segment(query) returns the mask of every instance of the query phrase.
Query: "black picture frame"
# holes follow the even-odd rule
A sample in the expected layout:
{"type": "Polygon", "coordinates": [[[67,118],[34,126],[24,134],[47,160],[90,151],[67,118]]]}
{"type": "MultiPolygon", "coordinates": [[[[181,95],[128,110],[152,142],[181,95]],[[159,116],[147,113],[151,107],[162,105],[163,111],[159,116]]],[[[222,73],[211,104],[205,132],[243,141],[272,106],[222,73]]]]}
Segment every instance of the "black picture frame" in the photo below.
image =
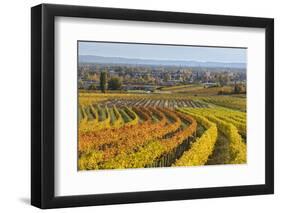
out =
{"type": "Polygon", "coordinates": [[[176,200],[206,198],[216,198],[220,197],[270,194],[274,193],[274,20],[269,18],[246,17],[202,14],[155,11],[105,8],[99,7],[73,6],[46,4],[42,4],[31,8],[31,204],[37,207],[45,209],[50,208],[70,207],[113,204],[165,201],[176,200]],[[54,21],[57,16],[70,17],[93,18],[154,22],[191,24],[246,27],[257,28],[264,28],[266,33],[265,63],[266,106],[265,115],[266,113],[265,160],[265,184],[259,185],[233,186],[192,189],[184,189],[157,191],[103,194],[89,195],[78,195],[57,197],[54,195],[55,183],[54,159],[55,127],[55,89],[54,80],[55,76],[54,61],[55,57],[54,50],[54,21]]]}

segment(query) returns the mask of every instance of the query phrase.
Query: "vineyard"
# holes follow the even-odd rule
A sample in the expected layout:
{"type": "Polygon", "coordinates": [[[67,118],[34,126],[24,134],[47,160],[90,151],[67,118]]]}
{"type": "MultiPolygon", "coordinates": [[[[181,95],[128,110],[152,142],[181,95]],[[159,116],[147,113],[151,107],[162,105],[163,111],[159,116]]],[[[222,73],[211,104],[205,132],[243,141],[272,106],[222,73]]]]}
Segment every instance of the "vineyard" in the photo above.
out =
{"type": "Polygon", "coordinates": [[[78,136],[78,170],[107,169],[141,168],[158,167],[183,166],[195,166],[217,164],[241,164],[246,163],[246,108],[245,99],[238,97],[194,97],[179,95],[172,95],[118,94],[91,94],[83,93],[79,95],[78,120],[79,125],[78,136]],[[223,154],[220,150],[224,150],[223,154]]]}
{"type": "Polygon", "coordinates": [[[116,106],[120,107],[127,106],[131,107],[132,106],[139,107],[137,106],[149,107],[147,106],[167,108],[188,107],[199,108],[204,108],[208,107],[208,104],[197,100],[180,99],[176,100],[162,99],[154,99],[143,98],[139,99],[125,100],[112,99],[114,100],[105,101],[104,104],[108,106],[116,106]]]}

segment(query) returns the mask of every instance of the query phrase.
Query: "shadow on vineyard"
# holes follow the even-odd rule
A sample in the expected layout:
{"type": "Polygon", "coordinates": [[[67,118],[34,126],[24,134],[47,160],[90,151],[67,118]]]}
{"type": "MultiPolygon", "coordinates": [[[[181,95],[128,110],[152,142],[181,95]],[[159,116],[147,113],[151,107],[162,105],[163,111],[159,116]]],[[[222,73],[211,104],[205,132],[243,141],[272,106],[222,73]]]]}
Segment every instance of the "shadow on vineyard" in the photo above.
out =
{"type": "Polygon", "coordinates": [[[218,134],[218,138],[212,154],[209,158],[208,163],[207,161],[206,165],[211,165],[228,164],[226,163],[230,162],[230,151],[229,142],[223,133],[219,131],[218,134]]]}
{"type": "Polygon", "coordinates": [[[157,160],[151,164],[145,166],[146,168],[161,167],[169,167],[173,165],[177,159],[179,159],[186,150],[189,149],[191,141],[194,140],[194,137],[191,136],[183,141],[182,144],[181,144],[171,151],[170,153],[166,154],[163,156],[158,160],[157,160]]]}
{"type": "MultiPolygon", "coordinates": [[[[166,154],[159,159],[152,163],[152,164],[145,166],[146,168],[163,167],[169,167],[173,165],[176,161],[178,159],[180,159],[184,152],[188,150],[193,142],[195,142],[196,138],[201,136],[203,133],[205,129],[202,125],[198,125],[197,128],[196,132],[191,136],[186,139],[178,146],[173,150],[170,153],[166,154]]],[[[189,125],[188,123],[184,123],[183,127],[181,128],[184,128],[189,125]]],[[[168,136],[167,135],[164,137],[171,137],[172,134],[168,136]]]]}

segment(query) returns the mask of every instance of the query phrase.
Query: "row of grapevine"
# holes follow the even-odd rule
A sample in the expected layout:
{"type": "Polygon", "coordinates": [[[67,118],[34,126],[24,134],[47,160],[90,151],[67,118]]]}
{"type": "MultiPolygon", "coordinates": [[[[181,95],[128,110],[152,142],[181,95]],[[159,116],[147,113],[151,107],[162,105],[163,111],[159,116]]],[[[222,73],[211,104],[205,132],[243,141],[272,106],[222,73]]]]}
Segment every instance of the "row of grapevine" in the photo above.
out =
{"type": "Polygon", "coordinates": [[[245,137],[246,137],[247,131],[246,133],[247,128],[246,127],[246,123],[240,122],[234,119],[224,116],[220,115],[216,115],[216,117],[228,123],[230,123],[234,125],[242,136],[245,137]]]}
{"type": "Polygon", "coordinates": [[[112,109],[112,110],[114,114],[115,118],[114,122],[113,122],[112,126],[117,128],[121,127],[124,123],[124,122],[121,115],[118,110],[114,105],[112,109]]]}
{"type": "MultiPolygon", "coordinates": [[[[214,149],[217,138],[217,126],[204,117],[196,114],[188,113],[190,114],[196,119],[198,123],[199,123],[206,128],[206,130],[201,137],[196,140],[187,151],[185,151],[181,157],[174,164],[174,166],[194,166],[203,165],[207,162],[209,157],[212,153],[214,149]]],[[[184,110],[180,110],[181,112],[186,113],[186,111],[184,110]]]]}
{"type": "Polygon", "coordinates": [[[208,119],[216,123],[218,127],[227,137],[230,143],[231,159],[229,163],[232,164],[239,164],[246,163],[246,159],[247,155],[246,145],[238,132],[237,128],[232,124],[224,121],[215,117],[216,116],[208,116],[208,119]]]}
{"type": "MultiPolygon", "coordinates": [[[[158,167],[165,166],[186,166],[205,165],[213,152],[217,141],[218,131],[222,132],[226,137],[229,143],[231,159],[226,163],[235,164],[246,163],[246,145],[243,141],[241,135],[246,134],[246,118],[245,113],[226,109],[221,107],[215,108],[180,108],[176,111],[170,108],[154,107],[150,107],[151,102],[147,102],[140,100],[148,106],[139,106],[117,108],[114,104],[111,109],[106,106],[98,105],[90,107],[86,105],[79,108],[79,113],[80,127],[84,125],[83,123],[96,123],[94,131],[79,131],[79,170],[104,169],[131,168],[158,167]],[[196,138],[197,122],[203,127],[203,132],[200,133],[200,137],[196,138]],[[105,122],[107,126],[98,127],[101,123],[103,126],[105,122]]],[[[157,106],[159,102],[153,102],[153,106],[157,106]]]]}
{"type": "Polygon", "coordinates": [[[78,117],[80,123],[84,123],[87,122],[88,118],[87,120],[87,116],[85,110],[83,106],[79,106],[78,117]]]}
{"type": "Polygon", "coordinates": [[[79,131],[86,132],[96,131],[102,129],[109,128],[111,127],[110,123],[111,119],[109,111],[107,107],[103,108],[102,108],[98,105],[96,108],[96,109],[91,106],[84,107],[84,111],[86,115],[87,119],[87,122],[80,122],[79,125],[79,131]]]}
{"type": "MultiPolygon", "coordinates": [[[[246,155],[247,151],[246,149],[246,145],[243,141],[238,129],[234,124],[235,122],[226,116],[228,115],[223,112],[224,111],[217,110],[216,112],[212,113],[208,112],[208,110],[204,110],[185,108],[184,111],[191,113],[202,115],[212,122],[216,124],[218,128],[227,138],[230,144],[229,143],[230,149],[230,162],[227,163],[233,164],[237,164],[246,163],[246,155]],[[223,115],[220,115],[220,111],[221,113],[223,115]]],[[[241,124],[240,124],[241,129],[246,127],[241,124]]],[[[228,114],[231,114],[231,111],[228,111],[228,114]]],[[[236,125],[238,125],[237,123],[236,121],[236,125]]],[[[246,130],[243,129],[245,132],[246,130]]]]}
{"type": "Polygon", "coordinates": [[[132,98],[128,99],[111,99],[104,101],[104,104],[109,106],[113,106],[114,105],[120,107],[128,106],[131,107],[138,107],[142,106],[147,107],[152,107],[171,108],[184,107],[203,108],[207,108],[208,104],[204,102],[199,100],[183,99],[171,100],[173,99],[160,99],[142,98],[138,99],[132,98]]]}
{"type": "MultiPolygon", "coordinates": [[[[102,144],[107,148],[102,151],[103,159],[98,163],[100,164],[103,162],[108,160],[117,155],[117,156],[121,154],[125,154],[136,151],[138,148],[144,145],[149,141],[153,139],[161,138],[165,132],[161,131],[163,126],[168,122],[164,116],[163,119],[159,122],[155,124],[145,123],[141,125],[138,125],[138,128],[134,128],[137,126],[130,126],[128,130],[127,128],[128,134],[126,134],[126,131],[123,131],[121,135],[120,134],[122,140],[120,141],[119,139],[116,144],[112,139],[113,138],[108,137],[108,139],[104,138],[110,144],[102,144]],[[148,131],[146,132],[143,131],[148,131]]],[[[84,156],[91,161],[89,158],[97,159],[96,153],[100,157],[100,153],[96,152],[96,148],[95,151],[94,155],[88,155],[87,152],[84,156]]],[[[96,165],[92,165],[95,167],[91,167],[91,164],[87,164],[87,169],[92,169],[97,166],[96,165]]],[[[102,139],[97,142],[102,143],[102,139]]],[[[85,157],[81,159],[85,160],[85,157]]],[[[125,127],[121,129],[124,130],[125,127]]],[[[93,145],[93,143],[90,144],[93,145]]]]}
{"type": "MultiPolygon", "coordinates": [[[[146,145],[139,148],[138,151],[130,153],[122,153],[114,158],[110,159],[101,166],[102,169],[123,168],[140,168],[145,167],[152,164],[163,156],[167,155],[168,153],[175,152],[177,147],[184,142],[195,133],[197,125],[196,121],[190,116],[186,115],[185,119],[189,119],[190,125],[184,129],[180,131],[176,131],[170,138],[165,138],[158,140],[153,140],[146,144],[146,145]]],[[[162,110],[168,113],[172,115],[172,111],[166,110],[162,110]]]]}
{"type": "Polygon", "coordinates": [[[81,106],[79,107],[79,111],[81,111],[82,119],[79,119],[79,131],[91,131],[92,129],[92,127],[96,126],[98,122],[98,116],[96,111],[93,107],[89,105],[90,106],[81,106]]]}
{"type": "Polygon", "coordinates": [[[137,114],[131,109],[127,107],[123,110],[127,113],[126,114],[132,119],[130,121],[125,124],[126,125],[135,125],[139,123],[139,118],[137,114]]]}
{"type": "Polygon", "coordinates": [[[148,114],[150,113],[147,113],[146,109],[142,107],[134,107],[132,108],[134,112],[136,112],[139,117],[140,118],[142,122],[151,122],[152,120],[150,115],[148,114]]]}
{"type": "Polygon", "coordinates": [[[238,130],[241,135],[245,138],[246,138],[246,129],[247,131],[246,124],[246,114],[243,112],[236,111],[222,108],[211,108],[209,109],[203,109],[205,110],[197,109],[192,109],[193,112],[198,112],[201,114],[207,115],[211,114],[220,119],[228,123],[230,123],[234,125],[238,130]]]}
{"type": "Polygon", "coordinates": [[[246,99],[238,98],[234,97],[230,97],[218,96],[216,97],[206,98],[202,98],[203,101],[207,103],[215,104],[215,105],[224,107],[233,109],[242,111],[246,111],[246,99]]]}
{"type": "Polygon", "coordinates": [[[134,125],[138,124],[139,120],[138,116],[134,111],[127,107],[121,109],[117,109],[116,106],[109,108],[106,106],[101,107],[100,105],[96,105],[94,108],[93,105],[88,105],[86,106],[79,106],[78,117],[79,115],[79,131],[84,132],[98,131],[99,130],[109,128],[119,128],[123,126],[124,125],[134,125]]]}
{"type": "MultiPolygon", "coordinates": [[[[163,131],[163,127],[167,124],[167,119],[163,116],[160,121],[156,123],[146,122],[138,125],[130,126],[124,126],[119,129],[109,129],[97,132],[87,133],[83,134],[79,134],[79,151],[82,155],[90,152],[93,150],[102,150],[104,155],[105,160],[120,153],[127,152],[137,149],[138,146],[142,146],[144,144],[149,140],[163,137],[163,135],[168,133],[163,131]]],[[[165,131],[170,131],[168,127],[165,131]]],[[[172,123],[168,125],[173,125],[172,123]]]]}

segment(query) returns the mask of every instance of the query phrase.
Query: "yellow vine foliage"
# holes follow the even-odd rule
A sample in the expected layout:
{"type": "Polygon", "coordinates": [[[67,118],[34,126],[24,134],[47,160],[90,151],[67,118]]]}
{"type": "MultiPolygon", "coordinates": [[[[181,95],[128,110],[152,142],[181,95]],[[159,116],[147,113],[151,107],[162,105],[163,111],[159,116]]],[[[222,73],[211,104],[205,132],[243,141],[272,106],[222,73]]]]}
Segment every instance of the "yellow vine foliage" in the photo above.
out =
{"type": "Polygon", "coordinates": [[[103,156],[102,152],[98,151],[94,151],[92,152],[87,154],[80,157],[79,156],[78,165],[79,170],[83,170],[98,169],[98,163],[102,160],[103,156]]]}
{"type": "MultiPolygon", "coordinates": [[[[110,159],[103,164],[99,167],[103,169],[128,168],[142,168],[152,163],[159,158],[164,155],[171,152],[186,139],[190,136],[195,132],[197,127],[197,123],[193,117],[186,115],[173,112],[167,109],[162,109],[162,111],[168,114],[172,117],[173,115],[177,123],[182,121],[177,117],[179,116],[184,119],[188,120],[191,124],[186,128],[184,130],[178,131],[170,138],[158,140],[153,140],[148,143],[144,146],[139,148],[138,151],[130,153],[122,153],[114,158],[110,159]]],[[[179,128],[178,124],[176,128],[179,128]]]]}
{"type": "MultiPolygon", "coordinates": [[[[184,153],[181,158],[180,158],[175,162],[173,166],[196,166],[203,165],[207,162],[208,158],[212,153],[217,139],[217,126],[202,116],[190,113],[197,121],[207,129],[200,138],[199,138],[192,144],[190,149],[184,152],[184,153]]],[[[181,110],[179,110],[183,112],[185,111],[181,110]]]]}
{"type": "Polygon", "coordinates": [[[230,160],[229,164],[241,164],[246,163],[247,159],[247,148],[245,143],[244,143],[242,138],[237,127],[239,127],[243,130],[244,134],[246,134],[246,123],[244,126],[243,123],[239,126],[238,126],[238,122],[234,122],[233,119],[234,115],[243,115],[244,117],[244,112],[240,112],[229,110],[217,109],[213,110],[209,109],[194,109],[186,108],[185,111],[200,114],[200,115],[205,117],[212,122],[216,124],[218,128],[228,139],[230,143],[230,160]]]}
{"type": "Polygon", "coordinates": [[[229,123],[228,123],[213,116],[208,116],[209,119],[217,124],[220,129],[222,130],[229,140],[230,142],[231,159],[229,163],[232,164],[241,164],[246,163],[247,159],[247,152],[246,145],[243,141],[237,129],[233,124],[229,123]]]}
{"type": "MultiPolygon", "coordinates": [[[[161,138],[165,135],[178,129],[181,124],[181,120],[177,117],[175,113],[169,111],[165,112],[170,115],[169,116],[175,118],[174,122],[169,123],[164,113],[159,110],[153,108],[149,108],[151,113],[158,113],[159,121],[155,123],[151,123],[151,120],[138,125],[130,126],[125,126],[119,129],[109,129],[101,131],[93,132],[89,133],[79,134],[79,150],[80,156],[86,156],[93,151],[92,159],[100,159],[95,161],[95,165],[90,166],[90,163],[87,167],[87,169],[91,168],[96,169],[98,164],[102,165],[97,168],[121,168],[117,165],[126,158],[127,159],[132,156],[131,153],[137,153],[142,147],[148,145],[152,140],[156,140],[161,138]],[[102,151],[102,157],[93,157],[96,155],[100,156],[100,153],[95,151],[102,151]],[[112,166],[107,166],[112,164],[109,162],[113,162],[112,166]],[[119,157],[121,160],[118,161],[119,157]]],[[[169,144],[167,142],[167,147],[169,144]]]]}

